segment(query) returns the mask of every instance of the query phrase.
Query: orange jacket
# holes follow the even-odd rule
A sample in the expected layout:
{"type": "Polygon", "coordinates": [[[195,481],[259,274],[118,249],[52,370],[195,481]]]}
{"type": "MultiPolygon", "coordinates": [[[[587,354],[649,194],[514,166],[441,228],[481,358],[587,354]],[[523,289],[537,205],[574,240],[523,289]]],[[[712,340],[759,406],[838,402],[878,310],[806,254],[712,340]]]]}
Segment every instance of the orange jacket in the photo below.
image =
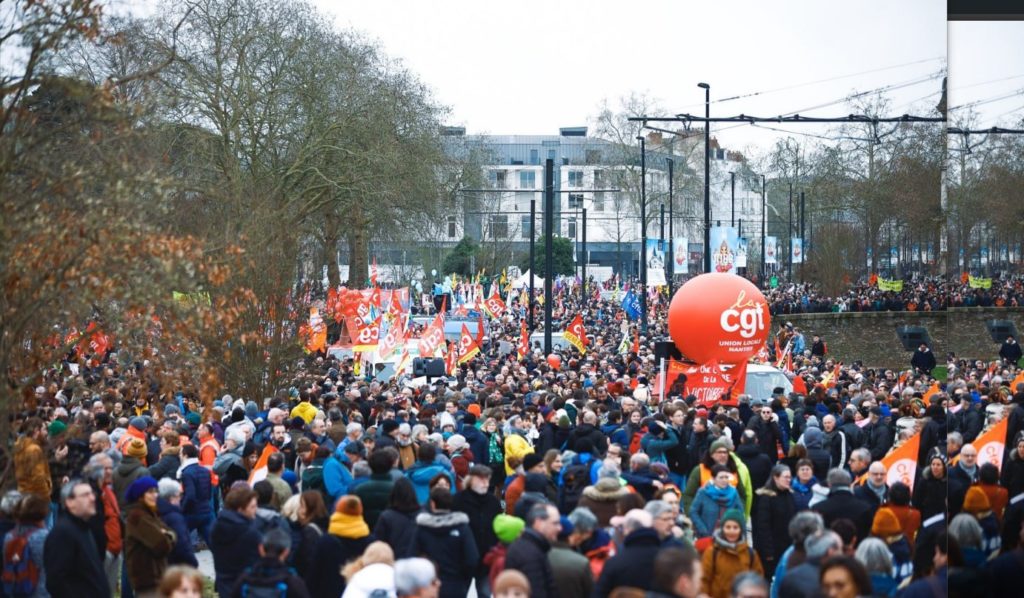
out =
{"type": "Polygon", "coordinates": [[[994,485],[978,484],[978,487],[985,493],[989,500],[997,521],[1001,524],[1004,510],[1008,503],[1009,498],[1007,489],[998,485],[994,485]]]}
{"type": "Polygon", "coordinates": [[[46,455],[39,443],[27,436],[22,436],[16,443],[14,449],[14,464],[18,491],[24,494],[34,494],[50,501],[52,491],[52,483],[49,465],[46,455]]]}
{"type": "Polygon", "coordinates": [[[910,506],[898,506],[890,503],[886,505],[896,516],[900,523],[901,528],[912,550],[916,534],[921,526],[921,514],[919,510],[910,506]]]}
{"type": "Polygon", "coordinates": [[[121,553],[123,545],[119,506],[111,485],[105,485],[102,490],[102,498],[104,510],[104,528],[107,539],[107,543],[106,550],[115,556],[121,553]]]}

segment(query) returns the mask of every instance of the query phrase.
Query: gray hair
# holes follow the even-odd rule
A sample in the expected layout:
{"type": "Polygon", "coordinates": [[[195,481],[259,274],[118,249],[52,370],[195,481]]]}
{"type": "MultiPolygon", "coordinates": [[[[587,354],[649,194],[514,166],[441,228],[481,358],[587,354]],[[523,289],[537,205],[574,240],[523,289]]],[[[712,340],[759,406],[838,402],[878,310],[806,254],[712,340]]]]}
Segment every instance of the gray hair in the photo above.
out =
{"type": "Polygon", "coordinates": [[[371,470],[369,464],[365,461],[361,460],[353,465],[352,472],[353,477],[367,477],[371,475],[371,470]]]}
{"type": "Polygon", "coordinates": [[[848,487],[852,484],[852,478],[850,473],[840,467],[829,469],[827,476],[827,484],[829,488],[848,487]]]}
{"type": "Polygon", "coordinates": [[[668,503],[662,500],[653,500],[646,503],[644,510],[650,514],[652,518],[656,518],[667,512],[671,512],[673,509],[668,503]]]}
{"type": "Polygon", "coordinates": [[[892,570],[892,556],[885,542],[878,538],[870,537],[863,540],[858,546],[855,552],[855,558],[864,565],[869,573],[874,573],[891,574],[892,570]]]}
{"type": "Polygon", "coordinates": [[[86,465],[83,469],[82,474],[84,478],[98,482],[102,481],[105,471],[106,461],[113,465],[113,460],[109,455],[104,452],[100,452],[92,455],[86,465]]]}
{"type": "Polygon", "coordinates": [[[167,478],[161,478],[158,483],[158,493],[160,498],[167,500],[182,494],[181,484],[175,480],[167,478]]]}
{"type": "Polygon", "coordinates": [[[421,424],[417,424],[411,427],[407,424],[400,424],[399,429],[400,434],[404,435],[408,434],[415,438],[419,437],[420,434],[429,435],[429,428],[425,425],[421,424]],[[405,428],[401,427],[405,425],[405,428]]]}
{"type": "Polygon", "coordinates": [[[843,543],[842,539],[836,532],[829,530],[824,530],[816,534],[812,535],[805,539],[804,544],[806,554],[808,559],[822,559],[831,551],[840,552],[843,547],[843,543]]]}
{"type": "Polygon", "coordinates": [[[61,487],[60,496],[62,505],[65,505],[67,501],[71,498],[74,493],[74,489],[82,485],[89,485],[86,480],[79,478],[75,478],[70,480],[61,487]]]}
{"type": "Polygon", "coordinates": [[[644,453],[639,452],[634,454],[630,458],[630,465],[638,467],[645,467],[650,464],[650,460],[648,456],[644,453]]]}
{"type": "Polygon", "coordinates": [[[984,534],[982,528],[977,520],[972,514],[962,513],[955,516],[950,523],[948,530],[949,534],[954,537],[962,548],[981,548],[984,534]]]}
{"type": "Polygon", "coordinates": [[[569,521],[571,522],[575,530],[583,532],[591,532],[597,528],[599,522],[595,514],[588,507],[576,507],[568,516],[569,521]]]}
{"type": "Polygon", "coordinates": [[[954,431],[947,432],[947,441],[953,441],[958,447],[962,447],[964,444],[964,440],[962,434],[954,431]]]}
{"type": "Polygon", "coordinates": [[[415,594],[420,590],[431,585],[437,577],[435,566],[430,560],[423,558],[407,558],[396,561],[394,565],[394,578],[396,590],[399,596],[407,596],[415,594]]]}
{"type": "Polygon", "coordinates": [[[788,533],[793,542],[797,546],[804,546],[805,539],[825,529],[823,517],[819,513],[812,511],[806,510],[799,512],[793,517],[788,526],[788,533]]]}
{"type": "Polygon", "coordinates": [[[851,453],[851,457],[855,457],[859,460],[869,463],[871,462],[871,455],[869,450],[865,448],[856,448],[851,453]]]}
{"type": "Polygon", "coordinates": [[[639,529],[652,527],[653,521],[649,513],[641,509],[632,509],[624,516],[623,529],[626,535],[639,529]]]}
{"type": "Polygon", "coordinates": [[[621,475],[621,470],[616,464],[605,462],[598,469],[598,479],[607,478],[616,479],[621,475]]]}
{"type": "Polygon", "coordinates": [[[23,497],[22,493],[16,490],[12,490],[5,493],[0,501],[0,510],[4,514],[13,517],[23,497]]]}
{"type": "Polygon", "coordinates": [[[752,571],[748,571],[738,575],[733,579],[731,587],[731,596],[739,596],[744,594],[743,590],[749,586],[752,586],[764,591],[767,595],[769,589],[766,580],[760,575],[752,571]]]}
{"type": "Polygon", "coordinates": [[[346,427],[346,434],[350,435],[358,432],[361,434],[363,430],[363,426],[358,422],[350,422],[346,427]]]}
{"type": "Polygon", "coordinates": [[[822,424],[829,420],[833,422],[834,424],[837,423],[836,420],[835,416],[831,414],[826,414],[822,419],[822,424]]]}

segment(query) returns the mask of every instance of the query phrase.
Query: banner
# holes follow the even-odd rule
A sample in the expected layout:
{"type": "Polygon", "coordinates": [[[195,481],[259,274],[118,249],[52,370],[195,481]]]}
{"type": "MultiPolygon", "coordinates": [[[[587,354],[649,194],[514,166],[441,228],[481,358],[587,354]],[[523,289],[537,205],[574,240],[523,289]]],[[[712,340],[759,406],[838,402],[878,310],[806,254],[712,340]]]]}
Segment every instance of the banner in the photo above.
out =
{"type": "Polygon", "coordinates": [[[738,239],[737,230],[733,227],[720,227],[711,228],[710,234],[711,264],[713,272],[736,274],[736,257],[738,246],[738,239]]]}
{"type": "Polygon", "coordinates": [[[588,342],[584,328],[583,320],[581,314],[578,313],[567,328],[563,335],[565,339],[571,343],[581,354],[586,354],[586,346],[588,342]]]}
{"type": "Polygon", "coordinates": [[[792,237],[791,240],[791,264],[802,264],[804,255],[803,243],[801,238],[792,237]]]}
{"type": "Polygon", "coordinates": [[[736,268],[747,268],[748,252],[748,240],[742,237],[738,239],[736,257],[736,268]]]}
{"type": "Polygon", "coordinates": [[[879,277],[877,282],[879,290],[894,292],[901,292],[903,289],[903,280],[890,280],[879,277]]]}
{"type": "Polygon", "coordinates": [[[657,287],[666,286],[665,270],[666,258],[664,249],[659,239],[648,239],[646,250],[647,263],[646,267],[647,285],[657,287]]]}
{"type": "MultiPolygon", "coordinates": [[[[987,431],[982,433],[971,443],[977,450],[977,464],[978,468],[987,463],[991,463],[1001,470],[1001,466],[1005,448],[1008,425],[1008,418],[1004,417],[1003,419],[987,431]]],[[[959,459],[959,455],[949,465],[955,465],[959,459]]]]}
{"type": "Polygon", "coordinates": [[[458,347],[457,365],[461,365],[467,362],[480,353],[480,348],[469,331],[465,323],[463,323],[458,347]]]}
{"type": "Polygon", "coordinates": [[[872,262],[872,250],[870,247],[867,249],[866,256],[866,265],[869,271],[871,270],[872,262]]]}
{"type": "Polygon", "coordinates": [[[500,295],[497,284],[492,284],[492,292],[490,297],[483,301],[481,307],[491,318],[500,318],[504,313],[507,307],[500,295]]]}
{"type": "Polygon", "coordinates": [[[765,248],[765,265],[777,265],[778,241],[777,237],[771,236],[767,236],[764,238],[765,248]]]}
{"type": "Polygon", "coordinates": [[[383,339],[378,346],[378,359],[385,360],[392,355],[399,346],[404,346],[406,339],[405,331],[406,329],[406,320],[400,316],[398,321],[392,323],[383,339]]]}
{"type": "Polygon", "coordinates": [[[988,247],[982,247],[980,251],[980,262],[983,266],[988,264],[989,260],[989,251],[988,247]]]}
{"type": "MultiPolygon", "coordinates": [[[[665,389],[670,389],[680,374],[686,376],[685,392],[696,397],[695,407],[709,407],[717,403],[736,404],[736,398],[744,391],[747,362],[743,362],[734,366],[723,365],[713,360],[705,365],[699,365],[670,359],[666,364],[666,374],[665,389]]],[[[662,388],[660,380],[655,380],[655,388],[662,388]]]]}
{"type": "Polygon", "coordinates": [[[639,318],[643,312],[643,307],[640,296],[631,289],[626,294],[622,302],[622,307],[627,315],[631,320],[635,320],[639,318]]]}
{"type": "MultiPolygon", "coordinates": [[[[896,482],[901,482],[906,485],[912,490],[916,478],[917,466],[917,458],[920,446],[921,432],[917,433],[900,446],[892,451],[881,460],[887,471],[887,482],[890,486],[896,482]]],[[[864,484],[867,478],[866,473],[856,480],[860,484],[864,484]]]]}
{"type": "Polygon", "coordinates": [[[418,342],[418,352],[420,357],[427,358],[433,357],[437,349],[441,346],[444,341],[444,319],[443,314],[438,314],[433,321],[424,331],[422,336],[418,342]]]}
{"type": "Polygon", "coordinates": [[[992,285],[992,279],[979,277],[969,276],[968,280],[970,288],[981,289],[990,289],[992,285]]]}
{"type": "Polygon", "coordinates": [[[895,267],[899,262],[899,252],[897,247],[890,247],[890,267],[895,267]]]}
{"type": "Polygon", "coordinates": [[[689,254],[688,247],[688,240],[684,237],[678,237],[674,239],[673,254],[674,252],[674,274],[688,274],[688,258],[689,254]]]}
{"type": "Polygon", "coordinates": [[[353,351],[362,353],[366,353],[376,351],[379,345],[381,321],[381,316],[379,316],[369,324],[362,325],[353,341],[353,351]]]}

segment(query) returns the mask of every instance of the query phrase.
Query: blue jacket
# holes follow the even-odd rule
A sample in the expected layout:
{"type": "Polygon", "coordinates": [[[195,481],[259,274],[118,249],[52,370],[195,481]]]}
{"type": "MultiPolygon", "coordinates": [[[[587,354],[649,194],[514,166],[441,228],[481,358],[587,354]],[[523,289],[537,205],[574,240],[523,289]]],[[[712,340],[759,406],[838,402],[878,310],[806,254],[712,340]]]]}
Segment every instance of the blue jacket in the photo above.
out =
{"type": "Polygon", "coordinates": [[[453,491],[455,487],[455,482],[453,474],[440,465],[434,464],[425,465],[418,460],[410,469],[405,472],[405,476],[410,480],[416,492],[417,498],[421,505],[426,505],[429,499],[429,484],[432,479],[439,474],[445,474],[449,479],[451,487],[453,491]]]}
{"type": "Polygon", "coordinates": [[[214,559],[215,573],[215,589],[219,595],[228,597],[238,577],[259,559],[258,547],[262,539],[251,520],[237,512],[229,509],[222,509],[212,529],[210,548],[214,559]]]}
{"type": "Polygon", "coordinates": [[[348,494],[350,485],[354,479],[348,467],[348,457],[343,455],[339,456],[337,452],[324,462],[323,471],[323,481],[327,494],[332,498],[331,503],[333,503],[342,496],[348,494]]]}
{"type": "Polygon", "coordinates": [[[690,517],[694,525],[694,530],[697,538],[711,536],[722,515],[730,509],[744,510],[744,506],[736,489],[730,485],[721,490],[714,486],[713,481],[709,481],[705,486],[698,491],[691,506],[690,517]]]}
{"type": "Polygon", "coordinates": [[[171,552],[166,558],[169,565],[183,564],[198,568],[198,563],[192,547],[189,530],[181,508],[163,499],[158,499],[158,512],[162,521],[176,533],[176,542],[171,552]]]}
{"type": "Polygon", "coordinates": [[[482,465],[487,463],[489,442],[487,437],[475,427],[471,425],[463,425],[460,433],[464,436],[473,454],[475,462],[482,465]]]}
{"type": "Polygon", "coordinates": [[[210,470],[197,463],[192,463],[184,468],[181,473],[181,481],[183,488],[181,507],[182,512],[190,516],[211,514],[212,483],[210,470]]]}

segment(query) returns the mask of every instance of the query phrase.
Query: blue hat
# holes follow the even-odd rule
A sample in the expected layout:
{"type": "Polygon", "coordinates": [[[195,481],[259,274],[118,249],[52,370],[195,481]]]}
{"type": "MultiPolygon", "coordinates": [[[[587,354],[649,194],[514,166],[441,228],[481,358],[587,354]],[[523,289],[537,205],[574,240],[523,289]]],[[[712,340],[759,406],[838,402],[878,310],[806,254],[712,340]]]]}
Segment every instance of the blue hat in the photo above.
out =
{"type": "Polygon", "coordinates": [[[891,410],[889,404],[883,403],[879,405],[881,413],[883,417],[891,417],[891,410]]]}
{"type": "Polygon", "coordinates": [[[147,492],[151,489],[158,489],[158,484],[157,480],[149,476],[144,476],[132,482],[125,492],[125,501],[129,504],[136,502],[147,492]]]}
{"type": "Polygon", "coordinates": [[[574,532],[574,527],[572,523],[568,517],[564,515],[560,516],[561,529],[558,535],[559,538],[567,538],[574,532]]]}

